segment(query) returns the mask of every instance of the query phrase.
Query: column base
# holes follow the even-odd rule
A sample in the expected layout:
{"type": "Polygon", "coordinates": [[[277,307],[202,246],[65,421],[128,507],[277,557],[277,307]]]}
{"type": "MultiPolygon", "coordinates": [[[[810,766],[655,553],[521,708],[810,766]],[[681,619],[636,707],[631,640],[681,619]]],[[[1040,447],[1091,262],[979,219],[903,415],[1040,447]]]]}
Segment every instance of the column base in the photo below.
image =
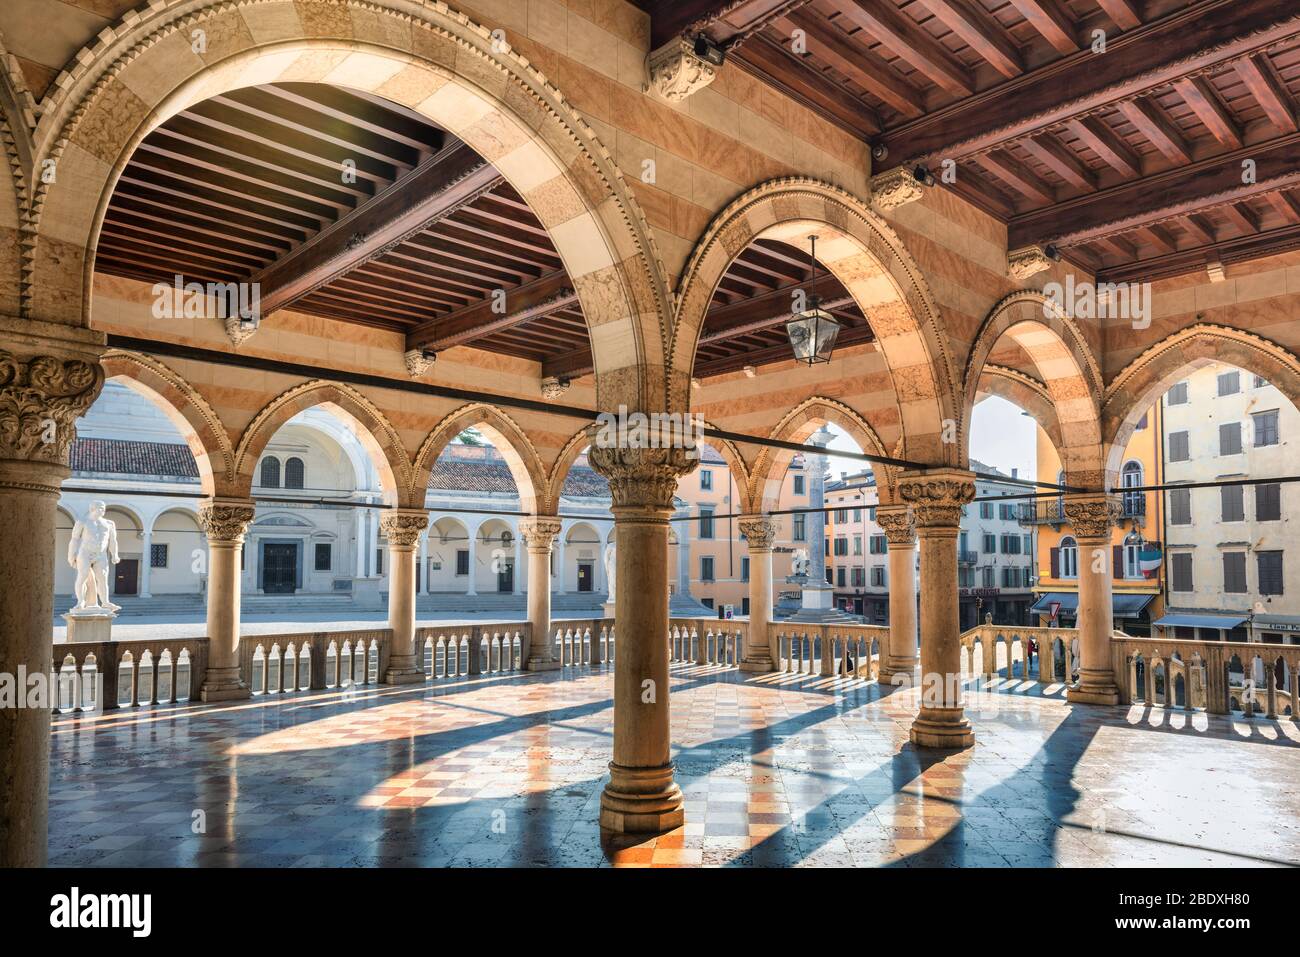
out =
{"type": "Polygon", "coordinates": [[[683,795],[673,779],[673,764],[649,768],[626,768],[610,762],[610,779],[601,796],[599,823],[602,830],[618,833],[637,834],[661,833],[682,826],[684,822],[683,795]]]}
{"type": "Polygon", "coordinates": [[[919,686],[919,661],[906,659],[902,661],[892,661],[887,663],[880,668],[878,674],[879,685],[906,688],[919,686]]]}
{"type": "Polygon", "coordinates": [[[763,654],[745,658],[737,665],[740,671],[748,673],[768,673],[775,670],[775,664],[765,650],[763,654]]]}
{"type": "Polygon", "coordinates": [[[558,670],[562,667],[562,663],[558,660],[553,658],[530,658],[525,665],[525,670],[531,672],[538,672],[558,670]]]}
{"type": "Polygon", "coordinates": [[[234,668],[208,669],[200,693],[200,701],[207,703],[213,703],[251,698],[251,690],[241,679],[238,667],[234,668]]]}
{"type": "Polygon", "coordinates": [[[975,740],[973,730],[961,707],[953,708],[923,707],[908,733],[912,743],[919,747],[942,749],[964,749],[972,746],[975,740]]]}
{"type": "Polygon", "coordinates": [[[1067,689],[1066,700],[1070,703],[1101,705],[1119,705],[1119,690],[1113,679],[1113,673],[1108,671],[1102,672],[1089,672],[1081,670],[1079,683],[1067,689]]]}
{"type": "Polygon", "coordinates": [[[383,683],[389,685],[406,685],[423,683],[427,677],[422,670],[400,670],[391,668],[385,673],[383,683]]]}

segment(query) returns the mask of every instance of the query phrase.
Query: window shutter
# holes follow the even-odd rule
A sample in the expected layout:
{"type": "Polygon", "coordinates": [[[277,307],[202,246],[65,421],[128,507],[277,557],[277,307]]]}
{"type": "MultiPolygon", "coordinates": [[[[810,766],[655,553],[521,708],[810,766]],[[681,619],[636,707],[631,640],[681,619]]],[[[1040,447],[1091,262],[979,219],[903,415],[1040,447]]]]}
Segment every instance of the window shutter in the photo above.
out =
{"type": "Polygon", "coordinates": [[[1112,550],[1113,556],[1113,569],[1112,576],[1115,580],[1123,578],[1124,553],[1124,545],[1114,545],[1112,550]]]}
{"type": "Polygon", "coordinates": [[[1050,549],[1050,560],[1051,576],[1054,580],[1060,578],[1060,547],[1054,547],[1050,549]]]}

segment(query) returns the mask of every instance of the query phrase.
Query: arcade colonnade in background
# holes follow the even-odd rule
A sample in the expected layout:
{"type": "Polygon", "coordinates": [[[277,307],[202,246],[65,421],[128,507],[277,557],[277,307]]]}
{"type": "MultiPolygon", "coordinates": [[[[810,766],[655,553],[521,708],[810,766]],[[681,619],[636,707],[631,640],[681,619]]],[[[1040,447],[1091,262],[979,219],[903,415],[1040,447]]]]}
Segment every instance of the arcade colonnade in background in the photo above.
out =
{"type": "MultiPolygon", "coordinates": [[[[917,747],[968,748],[975,738],[961,701],[956,542],[962,508],[975,496],[966,435],[974,402],[986,392],[1009,396],[1033,413],[1058,448],[1066,480],[1065,511],[1082,549],[1098,550],[1102,562],[1079,562],[1081,676],[1070,701],[1115,704],[1108,530],[1120,515],[1116,478],[1124,448],[1142,412],[1191,365],[1223,360],[1264,376],[1294,401],[1300,397],[1299,333],[1283,255],[1200,307],[1182,284],[1155,284],[1153,324],[1075,320],[1050,306],[1040,287],[1074,270],[1064,262],[1013,256],[997,223],[952,194],[871,175],[870,151],[808,118],[783,162],[753,154],[752,179],[685,199],[642,185],[615,143],[629,117],[574,106],[563,83],[573,55],[519,30],[503,45],[488,28],[442,5],[252,1],[238,5],[194,0],[143,7],[95,39],[37,102],[11,70],[1,78],[9,175],[0,177],[0,512],[0,672],[50,672],[56,504],[77,422],[110,376],[128,381],[167,412],[196,456],[203,496],[199,518],[209,549],[205,702],[237,701],[250,693],[240,668],[239,553],[254,510],[254,467],[275,430],[305,408],[326,407],[353,426],[380,474],[390,575],[388,683],[423,682],[415,639],[414,572],[430,470],[444,446],[467,427],[478,427],[505,457],[520,493],[531,635],[550,634],[550,555],[560,531],[559,489],[579,453],[609,482],[618,548],[616,586],[613,745],[600,822],[612,831],[659,831],[682,822],[682,801],[670,761],[669,526],[677,480],[696,466],[686,449],[601,444],[591,429],[593,411],[696,413],[732,438],[710,441],[731,467],[750,556],[751,636],[770,634],[772,511],[794,449],[825,423],[835,424],[878,461],[879,520],[889,539],[891,622],[879,680],[921,672],[934,688],[922,697],[910,736],[917,747]],[[157,319],[148,286],[98,277],[93,264],[105,208],[125,164],[148,131],[187,106],[239,86],[280,80],[332,83],[392,101],[435,122],[494,165],[538,217],[562,259],[589,331],[594,368],[556,401],[539,399],[539,364],[455,348],[424,369],[406,353],[403,336],[283,310],[234,347],[220,318],[157,319]],[[695,377],[696,349],[713,292],[739,253],[761,238],[803,245],[815,233],[819,260],[867,315],[875,339],[813,370],[787,361],[746,374],[695,377]],[[207,28],[206,52],[194,53],[190,36],[207,28]]],[[[0,784],[0,864],[38,864],[45,858],[50,712],[34,708],[0,715],[0,752],[10,757],[0,784]]],[[[704,123],[636,94],[666,132],[704,123]]],[[[774,667],[772,641],[749,640],[742,667],[756,673],[774,667]]],[[[556,668],[549,643],[534,642],[523,656],[530,671],[556,668]]]]}

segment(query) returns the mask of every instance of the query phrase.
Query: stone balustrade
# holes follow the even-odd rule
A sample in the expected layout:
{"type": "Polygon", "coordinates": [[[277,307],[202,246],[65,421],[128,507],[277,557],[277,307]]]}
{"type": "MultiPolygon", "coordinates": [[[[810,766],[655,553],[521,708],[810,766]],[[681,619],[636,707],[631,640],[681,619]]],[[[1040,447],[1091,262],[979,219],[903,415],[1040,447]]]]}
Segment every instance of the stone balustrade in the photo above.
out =
{"type": "Polygon", "coordinates": [[[73,643],[55,643],[53,653],[55,670],[53,710],[59,712],[110,710],[138,705],[184,703],[197,698],[207,666],[207,640],[203,638],[172,640],[143,640],[73,643]]]}
{"type": "Polygon", "coordinates": [[[867,679],[877,674],[878,657],[887,651],[890,633],[889,626],[845,624],[811,624],[785,621],[770,625],[777,649],[777,671],[800,673],[817,673],[823,676],[852,673],[867,679]]]}
{"type": "Polygon", "coordinates": [[[748,633],[748,623],[742,621],[706,618],[671,618],[669,624],[669,651],[671,661],[726,667],[738,667],[744,655],[744,649],[748,633]]]}
{"type": "Polygon", "coordinates": [[[1015,677],[1015,661],[1020,660],[1020,678],[1031,677],[1028,656],[1029,641],[1034,642],[1039,660],[1037,679],[1041,684],[1068,683],[1075,671],[1072,643],[1078,634],[1077,629],[1070,628],[1011,625],[998,625],[987,622],[962,633],[960,637],[963,653],[963,673],[984,675],[989,678],[998,677],[1003,670],[1007,678],[1015,677]],[[999,645],[1004,649],[1005,663],[999,664],[999,645]],[[978,672],[976,666],[976,649],[978,645],[980,657],[978,672]]]}

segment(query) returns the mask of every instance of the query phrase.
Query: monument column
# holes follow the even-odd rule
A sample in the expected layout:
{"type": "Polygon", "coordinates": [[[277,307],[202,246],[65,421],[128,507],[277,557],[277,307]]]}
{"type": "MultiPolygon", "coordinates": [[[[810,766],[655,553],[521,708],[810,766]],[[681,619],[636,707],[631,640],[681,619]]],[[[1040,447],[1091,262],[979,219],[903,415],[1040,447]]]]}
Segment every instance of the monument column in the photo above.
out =
{"type": "Polygon", "coordinates": [[[421,535],[428,523],[428,513],[422,509],[389,509],[380,514],[380,523],[388,544],[389,582],[388,607],[389,624],[392,634],[388,668],[383,679],[386,684],[395,685],[423,682],[425,675],[416,653],[415,563],[416,551],[421,535]]]}
{"type": "Polygon", "coordinates": [[[1079,597],[1077,621],[1080,651],[1079,682],[1066,692],[1069,702],[1114,705],[1120,700],[1113,670],[1111,639],[1113,628],[1113,597],[1112,592],[1113,562],[1111,530],[1123,515],[1120,497],[1101,493],[1066,495],[1063,509],[1078,543],[1078,569],[1079,597]]]}
{"type": "Polygon", "coordinates": [[[914,515],[908,505],[883,505],[876,508],[877,521],[886,536],[888,545],[889,634],[886,648],[881,651],[878,679],[881,684],[892,683],[896,674],[906,675],[906,682],[911,682],[919,665],[917,634],[916,529],[914,515]]]}
{"type": "Polygon", "coordinates": [[[601,797],[600,827],[623,833],[655,833],[677,827],[683,822],[682,795],[674,780],[669,741],[668,556],[669,526],[678,479],[699,464],[684,448],[604,447],[593,442],[588,455],[591,467],[609,481],[617,533],[615,599],[617,642],[614,670],[614,739],[609,781],[601,797]]]}
{"type": "Polygon", "coordinates": [[[920,612],[921,701],[919,713],[910,730],[910,740],[919,747],[964,748],[974,744],[974,734],[963,712],[958,598],[957,543],[963,507],[975,497],[974,474],[950,467],[901,474],[899,482],[899,496],[912,507],[920,546],[920,590],[923,597],[920,612]]]}
{"type": "MultiPolygon", "coordinates": [[[[562,528],[561,519],[551,516],[534,516],[519,521],[519,531],[527,545],[528,560],[527,608],[532,638],[524,658],[526,670],[541,671],[558,669],[562,664],[554,658],[552,652],[553,643],[550,639],[551,621],[551,548],[562,528]]],[[[593,639],[593,664],[596,657],[594,647],[597,642],[593,639]]]]}
{"type": "MultiPolygon", "coordinates": [[[[14,677],[16,693],[27,698],[29,676],[50,676],[53,665],[52,629],[57,505],[61,483],[69,476],[68,455],[75,436],[75,421],[87,410],[103,386],[99,337],[89,331],[51,326],[40,336],[10,330],[26,330],[47,324],[0,318],[0,491],[0,672],[14,677]]],[[[6,707],[0,721],[0,867],[38,867],[46,863],[50,726],[50,701],[40,701],[36,707],[6,707]]]]}
{"type": "Polygon", "coordinates": [[[738,520],[738,527],[746,537],[749,557],[749,624],[744,657],[739,666],[742,671],[760,673],[774,671],[774,659],[770,643],[770,626],[773,609],[772,587],[773,545],[777,529],[777,523],[767,516],[747,516],[738,520]]]}
{"type": "Polygon", "coordinates": [[[200,693],[203,702],[216,702],[248,698],[251,692],[241,676],[240,649],[240,616],[241,556],[246,530],[254,518],[255,506],[251,500],[214,498],[199,503],[199,520],[207,539],[208,550],[207,632],[209,641],[207,671],[200,693]]]}

